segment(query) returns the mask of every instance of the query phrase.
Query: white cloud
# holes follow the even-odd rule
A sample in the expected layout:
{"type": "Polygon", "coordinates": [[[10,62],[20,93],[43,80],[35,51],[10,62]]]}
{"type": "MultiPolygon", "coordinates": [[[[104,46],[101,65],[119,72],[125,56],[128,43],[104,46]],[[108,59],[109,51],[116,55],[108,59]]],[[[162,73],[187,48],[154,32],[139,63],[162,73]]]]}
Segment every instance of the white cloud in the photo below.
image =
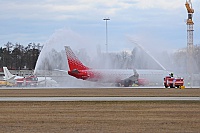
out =
{"type": "Polygon", "coordinates": [[[105,16],[122,16],[124,15],[119,12],[129,11],[129,14],[133,14],[137,12],[138,13],[140,9],[144,10],[153,8],[161,10],[172,10],[177,9],[184,6],[184,2],[181,0],[167,1],[169,0],[114,0],[110,1],[104,0],[75,0],[71,1],[51,0],[37,1],[37,2],[29,0],[29,1],[22,0],[16,1],[8,1],[10,0],[1,2],[0,7],[0,17],[1,19],[6,18],[12,18],[31,19],[64,20],[73,18],[84,18],[81,16],[88,16],[92,19],[91,17],[96,18],[94,17],[105,16]]]}
{"type": "Polygon", "coordinates": [[[180,0],[170,0],[172,1],[166,0],[136,0],[137,2],[137,4],[136,4],[138,8],[143,9],[149,9],[153,8],[160,9],[169,10],[173,10],[181,8],[184,6],[184,2],[186,1],[180,0]]]}
{"type": "MultiPolygon", "coordinates": [[[[105,17],[109,17],[111,20],[109,23],[109,38],[114,37],[112,38],[119,44],[118,40],[122,40],[120,37],[124,34],[138,34],[139,31],[141,35],[147,32],[154,33],[156,38],[160,38],[157,36],[173,36],[170,32],[174,31],[181,32],[175,34],[183,34],[186,26],[184,20],[187,16],[185,6],[185,0],[173,0],[171,1],[165,0],[97,0],[47,0],[37,1],[29,0],[7,0],[1,1],[0,8],[0,16],[1,34],[5,34],[4,31],[9,34],[16,34],[12,32],[18,32],[22,34],[29,34],[29,38],[34,31],[36,34],[41,32],[47,36],[51,33],[58,28],[68,27],[71,28],[77,32],[83,34],[88,34],[91,38],[100,37],[95,40],[101,41],[104,36],[104,28],[105,24],[102,19],[105,17]]],[[[195,9],[194,20],[199,17],[197,12],[200,10],[196,8],[200,5],[199,0],[193,0],[193,7],[197,6],[195,9]]],[[[38,40],[38,37],[34,36],[33,40],[38,40]]],[[[199,24],[195,21],[195,28],[199,24]]],[[[16,38],[16,36],[10,36],[10,38],[16,38]]],[[[10,40],[9,38],[5,40],[10,40]]]]}

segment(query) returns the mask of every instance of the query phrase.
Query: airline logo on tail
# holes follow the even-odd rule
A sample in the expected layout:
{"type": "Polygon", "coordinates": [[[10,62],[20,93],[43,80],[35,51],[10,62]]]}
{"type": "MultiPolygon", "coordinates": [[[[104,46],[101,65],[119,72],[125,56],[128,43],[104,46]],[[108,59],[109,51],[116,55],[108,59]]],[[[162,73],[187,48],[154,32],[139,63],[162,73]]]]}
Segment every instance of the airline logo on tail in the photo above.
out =
{"type": "Polygon", "coordinates": [[[83,65],[81,62],[75,55],[72,51],[70,47],[69,46],[65,46],[66,53],[68,60],[68,62],[70,70],[76,70],[74,69],[79,70],[88,70],[89,68],[83,65]]]}
{"type": "Polygon", "coordinates": [[[90,69],[81,63],[81,62],[75,55],[69,46],[65,46],[66,53],[68,61],[69,68],[70,70],[69,69],[68,74],[77,78],[80,79],[87,80],[85,79],[89,78],[89,76],[87,72],[87,71],[84,70],[88,70],[90,69]]]}

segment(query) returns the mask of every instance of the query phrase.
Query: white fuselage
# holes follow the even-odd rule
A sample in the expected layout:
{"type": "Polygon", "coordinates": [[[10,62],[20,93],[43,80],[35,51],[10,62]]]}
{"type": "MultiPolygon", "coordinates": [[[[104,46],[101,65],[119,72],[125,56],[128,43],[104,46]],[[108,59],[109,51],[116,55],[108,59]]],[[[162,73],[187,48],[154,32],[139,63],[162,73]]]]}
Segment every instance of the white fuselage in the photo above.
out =
{"type": "MultiPolygon", "coordinates": [[[[89,76],[88,80],[93,81],[108,82],[110,82],[115,83],[113,82],[124,80],[130,78],[132,76],[134,76],[135,72],[133,69],[92,69],[90,70],[86,70],[89,76]]],[[[163,78],[169,74],[169,72],[165,70],[160,70],[142,69],[136,69],[136,71],[139,75],[139,79],[143,79],[147,80],[150,84],[163,84],[163,78]]]]}
{"type": "Polygon", "coordinates": [[[119,81],[124,80],[134,75],[134,70],[130,69],[125,70],[127,69],[92,69],[90,70],[86,70],[88,74],[89,77],[88,80],[94,81],[96,80],[102,82],[107,82],[116,83],[116,81],[119,81]]]}
{"type": "Polygon", "coordinates": [[[139,79],[146,79],[148,80],[150,84],[163,84],[163,80],[165,76],[169,75],[169,72],[165,70],[158,70],[144,69],[136,69],[136,70],[139,75],[139,79]]]}

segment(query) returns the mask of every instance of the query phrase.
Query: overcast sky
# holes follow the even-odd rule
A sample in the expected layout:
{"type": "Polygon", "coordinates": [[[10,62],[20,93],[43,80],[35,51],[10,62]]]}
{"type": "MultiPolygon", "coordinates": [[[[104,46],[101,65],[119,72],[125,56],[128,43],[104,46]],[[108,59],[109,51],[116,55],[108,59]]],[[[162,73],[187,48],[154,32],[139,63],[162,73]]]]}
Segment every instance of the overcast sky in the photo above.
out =
{"type": "MultiPolygon", "coordinates": [[[[109,0],[44,0],[40,1],[30,0],[0,0],[0,46],[4,46],[9,41],[13,43],[20,43],[26,47],[28,43],[32,42],[45,44],[55,32],[61,29],[69,30],[72,33],[87,39],[92,45],[100,45],[102,50],[105,50],[105,35],[106,31],[104,18],[111,18],[108,22],[108,51],[117,51],[127,49],[131,49],[134,47],[130,42],[130,38],[134,41],[148,47],[156,48],[159,47],[174,49],[186,47],[186,38],[187,34],[185,21],[187,17],[187,12],[185,8],[185,0],[109,0]]],[[[193,0],[193,7],[195,11],[194,18],[194,44],[200,44],[200,0],[193,0]]],[[[84,48],[84,43],[80,46],[84,48]]],[[[72,36],[66,35],[67,38],[72,36]]]]}

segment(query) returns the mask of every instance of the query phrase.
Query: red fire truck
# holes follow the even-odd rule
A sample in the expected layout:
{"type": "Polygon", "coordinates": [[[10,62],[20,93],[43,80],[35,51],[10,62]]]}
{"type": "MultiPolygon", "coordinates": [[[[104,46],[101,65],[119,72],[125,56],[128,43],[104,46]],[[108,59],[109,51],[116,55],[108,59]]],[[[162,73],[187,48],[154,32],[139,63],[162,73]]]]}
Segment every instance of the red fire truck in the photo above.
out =
{"type": "Polygon", "coordinates": [[[166,76],[164,79],[164,84],[165,88],[171,87],[169,88],[175,88],[175,87],[179,88],[184,85],[184,79],[180,77],[176,78],[172,76],[166,76]]]}

